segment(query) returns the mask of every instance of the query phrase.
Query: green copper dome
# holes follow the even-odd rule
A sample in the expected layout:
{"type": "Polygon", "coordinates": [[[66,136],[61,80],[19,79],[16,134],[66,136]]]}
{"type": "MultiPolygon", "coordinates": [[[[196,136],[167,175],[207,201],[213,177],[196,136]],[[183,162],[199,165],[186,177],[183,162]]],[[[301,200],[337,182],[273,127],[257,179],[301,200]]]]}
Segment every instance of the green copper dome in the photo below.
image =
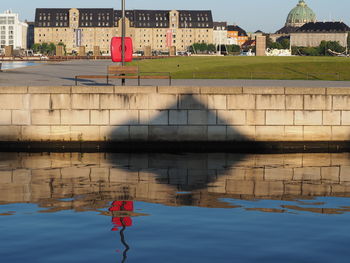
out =
{"type": "Polygon", "coordinates": [[[286,25],[286,26],[299,27],[303,26],[306,23],[312,22],[316,22],[317,21],[316,16],[312,9],[308,7],[304,0],[299,0],[299,2],[296,7],[291,10],[287,18],[286,25]]]}

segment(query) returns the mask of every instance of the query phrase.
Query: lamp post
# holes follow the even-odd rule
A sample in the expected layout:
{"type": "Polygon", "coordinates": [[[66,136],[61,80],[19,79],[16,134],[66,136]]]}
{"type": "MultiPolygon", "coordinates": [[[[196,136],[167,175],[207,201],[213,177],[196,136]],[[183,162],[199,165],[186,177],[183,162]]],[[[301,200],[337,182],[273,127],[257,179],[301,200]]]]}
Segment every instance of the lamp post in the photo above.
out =
{"type": "Polygon", "coordinates": [[[126,25],[125,12],[125,0],[122,0],[122,66],[126,65],[125,64],[125,43],[126,27],[125,23],[126,25]]]}

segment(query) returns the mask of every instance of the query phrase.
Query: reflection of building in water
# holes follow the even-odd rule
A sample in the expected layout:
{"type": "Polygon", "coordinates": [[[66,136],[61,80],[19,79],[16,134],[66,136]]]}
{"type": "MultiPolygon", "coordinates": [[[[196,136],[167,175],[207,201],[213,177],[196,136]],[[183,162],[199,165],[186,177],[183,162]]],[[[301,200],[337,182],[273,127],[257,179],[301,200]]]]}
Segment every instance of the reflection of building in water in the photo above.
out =
{"type": "Polygon", "coordinates": [[[6,160],[0,161],[0,203],[14,203],[25,202],[36,203],[53,211],[68,209],[73,209],[79,211],[91,210],[95,211],[108,207],[108,203],[115,200],[143,201],[168,205],[188,205],[208,207],[231,207],[220,199],[224,198],[249,199],[273,199],[280,200],[307,199],[320,196],[335,196],[350,197],[350,161],[349,154],[319,154],[259,155],[243,156],[232,154],[196,154],[179,156],[175,155],[85,154],[60,154],[40,155],[13,155],[13,160],[6,160]],[[61,201],[67,198],[73,198],[73,201],[61,201]]]}

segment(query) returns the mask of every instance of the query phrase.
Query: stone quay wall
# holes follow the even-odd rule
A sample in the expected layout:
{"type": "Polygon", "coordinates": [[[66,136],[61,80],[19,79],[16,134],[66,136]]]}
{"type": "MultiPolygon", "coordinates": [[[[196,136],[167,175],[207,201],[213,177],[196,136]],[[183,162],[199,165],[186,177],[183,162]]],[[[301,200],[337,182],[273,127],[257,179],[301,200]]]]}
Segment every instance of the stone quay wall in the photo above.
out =
{"type": "Polygon", "coordinates": [[[59,86],[61,87],[0,87],[0,142],[51,141],[107,141],[119,142],[142,141],[146,142],[163,141],[195,141],[206,142],[247,141],[267,142],[280,141],[350,141],[350,88],[314,88],[256,87],[162,87],[158,86],[128,87],[97,86],[83,87],[59,86]]]}

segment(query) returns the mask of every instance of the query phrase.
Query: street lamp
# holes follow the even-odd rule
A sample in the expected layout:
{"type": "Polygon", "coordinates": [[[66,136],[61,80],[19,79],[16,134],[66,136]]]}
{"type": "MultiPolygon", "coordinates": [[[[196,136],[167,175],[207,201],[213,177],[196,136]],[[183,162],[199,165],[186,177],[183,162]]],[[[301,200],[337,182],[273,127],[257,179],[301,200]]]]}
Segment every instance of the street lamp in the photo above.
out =
{"type": "Polygon", "coordinates": [[[125,11],[125,0],[122,0],[122,66],[125,66],[125,45],[126,25],[126,21],[125,16],[126,18],[125,11]]]}

